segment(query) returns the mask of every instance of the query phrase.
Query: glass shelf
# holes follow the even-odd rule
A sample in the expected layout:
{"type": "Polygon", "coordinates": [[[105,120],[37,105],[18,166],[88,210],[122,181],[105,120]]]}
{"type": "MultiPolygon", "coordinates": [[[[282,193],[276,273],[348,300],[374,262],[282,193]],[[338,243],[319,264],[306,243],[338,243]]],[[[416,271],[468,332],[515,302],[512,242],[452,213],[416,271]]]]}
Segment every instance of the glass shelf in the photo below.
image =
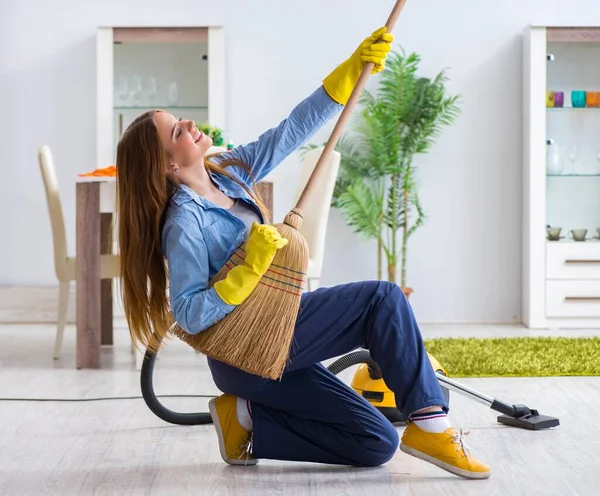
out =
{"type": "Polygon", "coordinates": [[[177,110],[181,109],[188,110],[208,110],[208,106],[197,106],[193,105],[187,106],[183,105],[171,106],[163,106],[156,104],[157,105],[137,106],[115,106],[113,110],[144,110],[148,109],[159,108],[165,110],[177,110]]]}
{"type": "Polygon", "coordinates": [[[600,111],[600,107],[546,107],[546,111],[559,112],[580,111],[600,111]]]}
{"type": "Polygon", "coordinates": [[[547,177],[600,177],[600,174],[546,174],[547,177]]]}
{"type": "MultiPolygon", "coordinates": [[[[588,234],[585,241],[576,241],[572,239],[551,240],[546,237],[545,239],[547,243],[552,244],[558,244],[556,243],[564,244],[568,244],[595,243],[599,243],[598,237],[597,236],[591,237],[589,237],[589,232],[588,234]]],[[[562,239],[566,236],[561,236],[562,239]]]]}

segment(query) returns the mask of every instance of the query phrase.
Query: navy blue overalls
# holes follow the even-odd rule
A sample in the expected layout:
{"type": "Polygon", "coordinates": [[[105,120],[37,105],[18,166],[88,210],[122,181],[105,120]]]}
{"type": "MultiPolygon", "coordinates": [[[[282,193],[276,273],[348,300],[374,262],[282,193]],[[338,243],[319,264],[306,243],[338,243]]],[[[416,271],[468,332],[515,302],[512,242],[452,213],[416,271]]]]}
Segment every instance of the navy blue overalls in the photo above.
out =
{"type": "Polygon", "coordinates": [[[216,385],[222,391],[248,400],[252,411],[253,429],[253,457],[258,458],[364,466],[378,466],[388,461],[398,449],[399,437],[395,428],[380,412],[328,370],[321,362],[359,348],[368,349],[381,368],[386,385],[394,392],[397,405],[406,419],[414,411],[430,406],[441,405],[446,412],[448,407],[424,347],[422,337],[410,305],[399,286],[381,281],[366,281],[319,289],[303,294],[296,326],[289,365],[281,380],[277,381],[262,378],[209,358],[209,364],[216,385]]]}

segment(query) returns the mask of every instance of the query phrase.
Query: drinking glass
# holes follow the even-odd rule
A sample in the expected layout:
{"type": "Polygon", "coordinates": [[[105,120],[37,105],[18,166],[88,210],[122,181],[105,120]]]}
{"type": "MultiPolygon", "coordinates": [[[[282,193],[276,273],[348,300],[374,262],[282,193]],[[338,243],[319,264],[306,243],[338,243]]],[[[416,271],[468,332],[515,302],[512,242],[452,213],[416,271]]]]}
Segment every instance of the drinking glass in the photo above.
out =
{"type": "Polygon", "coordinates": [[[156,78],[152,76],[148,78],[146,88],[146,94],[148,97],[151,103],[154,102],[157,92],[157,85],[156,78]]]}
{"type": "Polygon", "coordinates": [[[142,81],[140,76],[136,74],[131,76],[129,84],[129,92],[133,99],[137,102],[140,98],[142,90],[142,81]]]}
{"type": "Polygon", "coordinates": [[[116,93],[120,100],[123,105],[126,105],[129,94],[127,78],[125,76],[121,76],[118,80],[117,86],[116,93]]]}

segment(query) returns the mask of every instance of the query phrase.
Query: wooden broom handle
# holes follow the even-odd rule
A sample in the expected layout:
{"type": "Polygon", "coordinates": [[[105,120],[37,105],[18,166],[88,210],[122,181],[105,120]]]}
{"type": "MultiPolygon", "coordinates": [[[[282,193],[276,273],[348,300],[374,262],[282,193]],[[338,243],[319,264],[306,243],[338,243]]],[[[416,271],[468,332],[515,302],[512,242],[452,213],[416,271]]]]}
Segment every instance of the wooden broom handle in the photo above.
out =
{"type": "MultiPolygon", "coordinates": [[[[370,62],[364,66],[361,74],[340,116],[324,149],[296,204],[296,209],[301,210],[303,209],[311,192],[314,188],[315,180],[334,149],[350,117],[352,111],[356,104],[370,74],[373,68],[374,64],[370,62]]],[[[391,32],[407,0],[397,0],[395,5],[385,25],[387,32],[391,32]]]]}

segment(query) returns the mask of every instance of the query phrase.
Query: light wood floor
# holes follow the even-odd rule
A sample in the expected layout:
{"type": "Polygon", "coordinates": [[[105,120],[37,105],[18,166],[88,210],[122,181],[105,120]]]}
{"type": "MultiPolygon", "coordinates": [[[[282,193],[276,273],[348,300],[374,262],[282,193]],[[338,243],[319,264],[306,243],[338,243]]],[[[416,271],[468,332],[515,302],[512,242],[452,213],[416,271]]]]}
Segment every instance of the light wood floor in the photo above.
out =
{"type": "MultiPolygon", "coordinates": [[[[0,495],[245,495],[433,495],[600,495],[600,378],[573,378],[472,379],[461,382],[512,403],[525,403],[543,413],[559,417],[562,424],[557,429],[535,432],[506,427],[496,423],[496,414],[482,405],[451,392],[451,423],[471,429],[466,441],[476,455],[492,465],[494,473],[487,481],[465,481],[399,452],[389,464],[372,470],[262,460],[257,467],[230,467],[221,462],[212,426],[183,427],[170,425],[153,416],[141,399],[68,403],[0,401],[0,495]]],[[[91,371],[74,370],[74,326],[67,327],[63,357],[55,362],[51,358],[55,327],[43,321],[52,315],[48,293],[29,290],[17,297],[17,289],[12,289],[13,310],[0,307],[0,398],[86,398],[139,395],[139,374],[135,369],[125,328],[116,329],[116,346],[102,349],[103,369],[91,371]],[[14,305],[18,301],[30,324],[16,324],[14,305]],[[36,302],[36,307],[28,310],[24,299],[36,302]]],[[[207,371],[205,359],[179,342],[172,341],[161,355],[156,371],[156,386],[158,394],[218,394],[207,371]]],[[[533,334],[524,328],[500,326],[423,326],[424,336],[472,335],[480,336],[533,334]]],[[[183,411],[206,411],[207,398],[165,399],[165,404],[183,411]]],[[[348,369],[341,377],[349,382],[353,371],[348,369]]]]}

